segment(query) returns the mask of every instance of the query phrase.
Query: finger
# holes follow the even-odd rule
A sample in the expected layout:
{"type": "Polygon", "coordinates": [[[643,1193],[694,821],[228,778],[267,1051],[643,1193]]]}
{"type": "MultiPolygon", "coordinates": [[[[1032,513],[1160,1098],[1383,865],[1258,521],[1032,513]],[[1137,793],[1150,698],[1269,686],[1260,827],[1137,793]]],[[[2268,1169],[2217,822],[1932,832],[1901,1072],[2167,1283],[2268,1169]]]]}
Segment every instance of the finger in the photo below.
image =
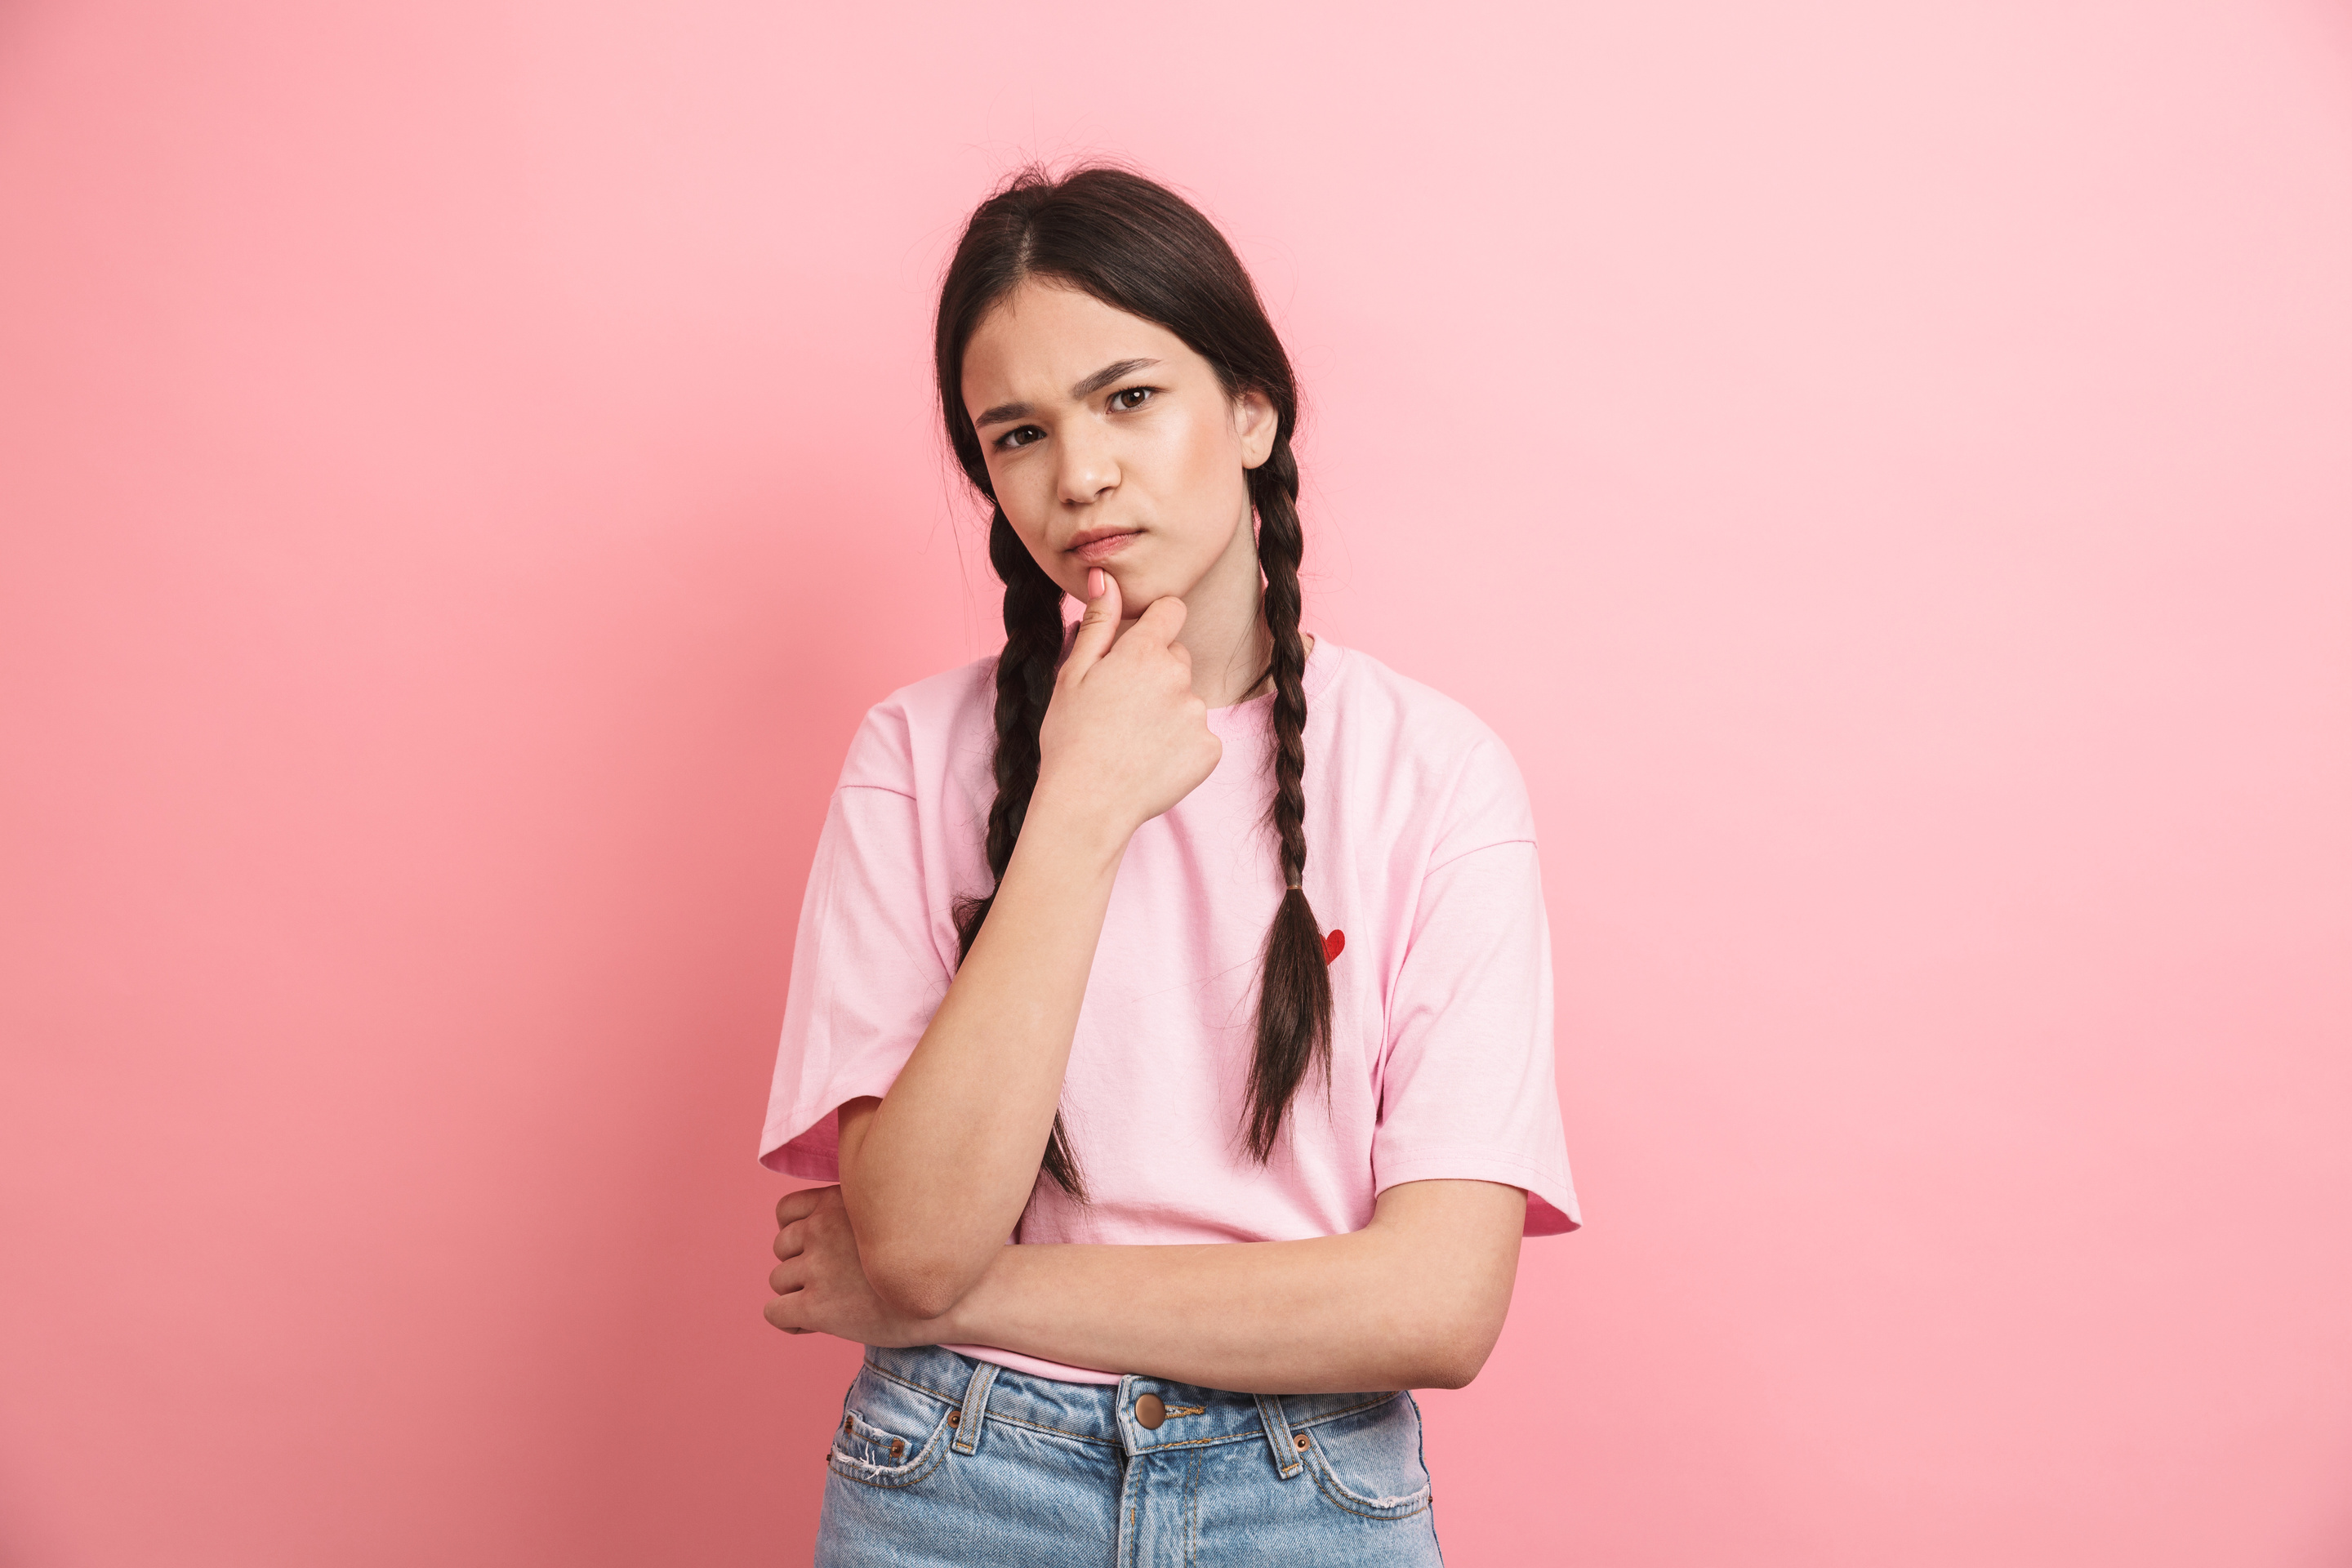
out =
{"type": "Polygon", "coordinates": [[[1140,639],[1139,647],[1171,644],[1185,625],[1187,607],[1182,598],[1171,595],[1157,599],[1147,606],[1129,634],[1130,639],[1140,639]]]}
{"type": "Polygon", "coordinates": [[[1086,671],[1108,650],[1117,636],[1124,608],[1120,590],[1115,577],[1099,568],[1089,569],[1089,589],[1100,588],[1088,602],[1063,669],[1064,678],[1081,679],[1086,671]]]}
{"type": "Polygon", "coordinates": [[[776,1219],[779,1226],[786,1226],[806,1217],[822,1204],[826,1194],[838,1189],[830,1187],[799,1189],[787,1194],[779,1201],[776,1209],[776,1219]]]}
{"type": "Polygon", "coordinates": [[[806,1226],[803,1222],[795,1222],[780,1229],[772,1244],[772,1252],[780,1259],[799,1257],[805,1249],[806,1226]]]}
{"type": "Polygon", "coordinates": [[[778,1263],[771,1271],[769,1282],[772,1292],[780,1295],[794,1292],[805,1288],[808,1268],[803,1259],[794,1258],[778,1263]]]}
{"type": "Polygon", "coordinates": [[[798,1303],[794,1296],[777,1296],[762,1306],[762,1315],[771,1325],[789,1333],[805,1333],[807,1330],[793,1321],[798,1303]]]}

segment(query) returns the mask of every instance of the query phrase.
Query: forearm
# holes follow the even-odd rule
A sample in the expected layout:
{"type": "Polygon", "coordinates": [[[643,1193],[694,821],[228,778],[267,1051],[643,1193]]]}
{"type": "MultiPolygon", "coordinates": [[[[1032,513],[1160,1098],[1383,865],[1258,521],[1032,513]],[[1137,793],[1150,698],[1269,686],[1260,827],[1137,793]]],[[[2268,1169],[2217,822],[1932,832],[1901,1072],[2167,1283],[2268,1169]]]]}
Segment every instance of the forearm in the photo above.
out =
{"type": "Polygon", "coordinates": [[[845,1197],[876,1287],[913,1311],[937,1311],[963,1293],[1000,1251],[1031,1194],[1058,1103],[1068,1052],[1126,835],[1096,814],[1058,812],[1039,801],[1001,881],[993,907],[931,1022],[886,1097],[853,1127],[845,1116],[841,1163],[845,1197]]]}
{"type": "Polygon", "coordinates": [[[1303,1393],[1463,1384],[1474,1377],[1500,1331],[1515,1270],[1525,1196],[1516,1189],[1480,1183],[1440,1183],[1391,1206],[1384,1194],[1383,1209],[1420,1208],[1349,1235],[1298,1241],[1191,1246],[1023,1246],[1003,1247],[982,1277],[937,1326],[943,1341],[992,1346],[1076,1364],[1139,1373],[1242,1392],[1303,1393]]]}

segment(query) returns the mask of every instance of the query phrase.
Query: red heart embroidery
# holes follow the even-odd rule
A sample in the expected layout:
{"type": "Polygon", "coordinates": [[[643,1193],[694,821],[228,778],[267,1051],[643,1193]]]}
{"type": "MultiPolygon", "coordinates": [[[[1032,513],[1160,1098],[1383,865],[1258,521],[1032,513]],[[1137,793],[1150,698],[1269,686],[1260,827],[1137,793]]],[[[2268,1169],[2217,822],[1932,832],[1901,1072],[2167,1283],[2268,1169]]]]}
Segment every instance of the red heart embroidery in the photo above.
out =
{"type": "Polygon", "coordinates": [[[1327,965],[1337,958],[1345,948],[1345,932],[1335,928],[1325,935],[1323,944],[1327,965]]]}

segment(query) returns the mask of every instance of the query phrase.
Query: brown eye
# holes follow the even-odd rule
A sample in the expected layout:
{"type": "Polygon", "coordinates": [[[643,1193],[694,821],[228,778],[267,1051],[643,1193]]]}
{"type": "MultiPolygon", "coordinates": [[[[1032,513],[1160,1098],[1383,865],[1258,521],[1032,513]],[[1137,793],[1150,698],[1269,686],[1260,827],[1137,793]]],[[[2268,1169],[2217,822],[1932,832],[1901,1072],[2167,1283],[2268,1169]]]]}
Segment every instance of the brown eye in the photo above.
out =
{"type": "Polygon", "coordinates": [[[1141,405],[1154,395],[1155,389],[1149,387],[1129,387],[1113,394],[1110,400],[1112,406],[1122,411],[1129,411],[1141,405]]]}
{"type": "Polygon", "coordinates": [[[1030,426],[1017,427],[999,437],[994,445],[1003,449],[1018,449],[1044,437],[1044,432],[1036,426],[1030,426]]]}

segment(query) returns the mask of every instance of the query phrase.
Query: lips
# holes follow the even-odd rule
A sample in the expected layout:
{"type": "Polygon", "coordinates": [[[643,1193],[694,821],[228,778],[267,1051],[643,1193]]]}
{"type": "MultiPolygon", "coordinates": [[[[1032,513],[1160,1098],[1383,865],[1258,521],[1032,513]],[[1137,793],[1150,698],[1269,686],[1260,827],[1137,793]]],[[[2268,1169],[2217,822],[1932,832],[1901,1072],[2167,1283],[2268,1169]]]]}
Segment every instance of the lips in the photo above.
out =
{"type": "Polygon", "coordinates": [[[1087,565],[1096,565],[1111,558],[1141,535],[1141,531],[1095,529],[1081,531],[1074,538],[1067,551],[1087,565]]]}

